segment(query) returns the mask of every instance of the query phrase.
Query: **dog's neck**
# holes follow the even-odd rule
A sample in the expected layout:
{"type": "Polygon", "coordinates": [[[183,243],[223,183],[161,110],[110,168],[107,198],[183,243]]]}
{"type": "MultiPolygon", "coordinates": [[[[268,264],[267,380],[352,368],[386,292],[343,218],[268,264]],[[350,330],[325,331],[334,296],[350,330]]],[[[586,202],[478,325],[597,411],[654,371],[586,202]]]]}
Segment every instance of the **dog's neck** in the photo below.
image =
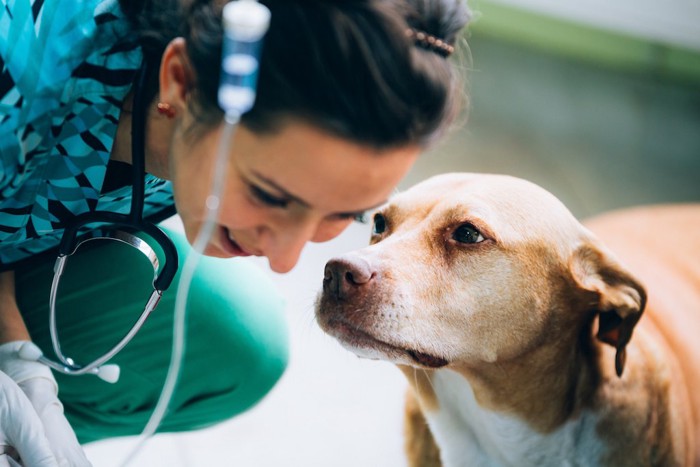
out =
{"type": "Polygon", "coordinates": [[[426,417],[441,451],[444,467],[483,466],[556,465],[584,465],[604,454],[596,432],[597,418],[593,412],[584,411],[577,417],[560,424],[556,429],[546,433],[539,432],[517,415],[485,409],[477,401],[469,383],[462,375],[450,370],[440,370],[434,375],[432,382],[440,405],[437,411],[426,412],[426,417]]]}
{"type": "Polygon", "coordinates": [[[503,413],[507,413],[526,421],[534,430],[544,433],[554,430],[584,406],[593,389],[596,370],[596,356],[586,351],[586,355],[578,346],[563,346],[554,343],[541,346],[511,361],[490,363],[475,367],[456,365],[453,370],[467,380],[477,402],[481,408],[503,413]]]}
{"type": "Polygon", "coordinates": [[[569,345],[568,349],[552,344],[542,346],[514,360],[489,364],[479,368],[460,366],[423,373],[420,377],[411,374],[411,369],[402,368],[423,406],[426,417],[442,451],[443,461],[446,467],[469,465],[542,465],[559,460],[589,459],[601,445],[595,432],[596,416],[585,410],[595,385],[595,356],[569,345]]]}

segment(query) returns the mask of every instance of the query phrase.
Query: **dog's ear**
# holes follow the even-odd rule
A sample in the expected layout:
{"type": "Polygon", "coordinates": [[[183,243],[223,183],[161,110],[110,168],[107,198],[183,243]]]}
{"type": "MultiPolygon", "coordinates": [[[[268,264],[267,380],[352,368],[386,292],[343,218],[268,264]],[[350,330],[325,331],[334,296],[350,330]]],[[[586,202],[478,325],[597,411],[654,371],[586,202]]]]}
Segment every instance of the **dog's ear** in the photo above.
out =
{"type": "Polygon", "coordinates": [[[598,312],[598,325],[597,338],[602,341],[616,348],[615,366],[617,375],[621,377],[624,367],[626,354],[625,349],[631,338],[633,330],[641,316],[646,302],[646,293],[642,285],[627,271],[606,251],[601,246],[587,243],[578,248],[572,256],[569,267],[574,279],[579,287],[585,291],[592,299],[589,305],[598,312]]]}

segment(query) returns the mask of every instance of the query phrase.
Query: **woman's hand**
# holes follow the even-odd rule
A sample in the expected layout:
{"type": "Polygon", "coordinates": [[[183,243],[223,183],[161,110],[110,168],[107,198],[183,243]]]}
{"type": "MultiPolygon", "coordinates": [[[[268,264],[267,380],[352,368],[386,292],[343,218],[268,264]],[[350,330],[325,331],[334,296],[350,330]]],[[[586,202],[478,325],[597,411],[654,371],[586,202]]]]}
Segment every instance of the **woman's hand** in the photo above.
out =
{"type": "Polygon", "coordinates": [[[42,467],[65,466],[91,466],[63,412],[63,406],[57,397],[58,387],[50,369],[37,362],[19,359],[18,352],[22,345],[34,345],[26,341],[15,341],[0,345],[0,465],[17,465],[6,452],[15,451],[21,460],[21,465],[42,467]]]}
{"type": "Polygon", "coordinates": [[[55,457],[52,452],[42,424],[30,401],[16,383],[4,373],[0,371],[0,453],[0,465],[6,465],[13,466],[18,465],[18,457],[22,459],[23,464],[44,467],[52,467],[58,465],[55,457]]]}

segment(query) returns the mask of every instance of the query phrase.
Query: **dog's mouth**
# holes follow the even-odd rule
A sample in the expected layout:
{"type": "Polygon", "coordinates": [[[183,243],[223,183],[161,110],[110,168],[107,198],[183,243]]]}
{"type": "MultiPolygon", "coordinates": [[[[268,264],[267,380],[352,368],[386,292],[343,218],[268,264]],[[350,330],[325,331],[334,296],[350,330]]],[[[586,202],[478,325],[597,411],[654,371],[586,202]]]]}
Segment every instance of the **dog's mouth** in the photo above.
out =
{"type": "Polygon", "coordinates": [[[413,350],[406,350],[409,356],[417,363],[423,366],[434,368],[439,368],[445,366],[449,363],[447,360],[441,357],[437,357],[429,354],[413,350]]]}
{"type": "Polygon", "coordinates": [[[384,354],[388,359],[395,357],[407,356],[416,364],[422,367],[433,368],[433,369],[443,367],[449,364],[449,361],[444,358],[420,351],[391,343],[379,339],[370,333],[344,320],[333,319],[327,322],[325,327],[327,332],[332,335],[352,351],[360,356],[366,356],[377,359],[381,358],[376,353],[384,354]],[[374,356],[368,356],[365,351],[370,351],[374,356]]]}

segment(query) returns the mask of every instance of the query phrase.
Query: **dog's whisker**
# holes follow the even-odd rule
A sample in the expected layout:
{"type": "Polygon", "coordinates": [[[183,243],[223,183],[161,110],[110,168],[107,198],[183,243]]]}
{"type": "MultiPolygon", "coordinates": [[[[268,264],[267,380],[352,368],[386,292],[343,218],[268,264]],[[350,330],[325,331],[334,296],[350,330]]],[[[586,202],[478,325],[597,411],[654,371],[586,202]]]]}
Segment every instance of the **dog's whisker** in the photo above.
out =
{"type": "Polygon", "coordinates": [[[417,368],[413,368],[414,384],[414,389],[420,399],[423,395],[420,392],[420,386],[418,382],[418,370],[417,368]]]}
{"type": "MultiPolygon", "coordinates": [[[[301,314],[295,317],[299,324],[299,327],[302,331],[302,337],[308,337],[309,333],[314,333],[318,328],[316,320],[315,308],[317,303],[316,295],[306,297],[306,298],[301,305],[301,309],[304,310],[301,314]]],[[[296,304],[288,304],[292,306],[296,304]]]]}
{"type": "Polygon", "coordinates": [[[429,377],[427,370],[421,370],[424,372],[425,378],[429,385],[431,389],[435,394],[436,390],[436,389],[432,380],[433,379],[429,377]]]}

